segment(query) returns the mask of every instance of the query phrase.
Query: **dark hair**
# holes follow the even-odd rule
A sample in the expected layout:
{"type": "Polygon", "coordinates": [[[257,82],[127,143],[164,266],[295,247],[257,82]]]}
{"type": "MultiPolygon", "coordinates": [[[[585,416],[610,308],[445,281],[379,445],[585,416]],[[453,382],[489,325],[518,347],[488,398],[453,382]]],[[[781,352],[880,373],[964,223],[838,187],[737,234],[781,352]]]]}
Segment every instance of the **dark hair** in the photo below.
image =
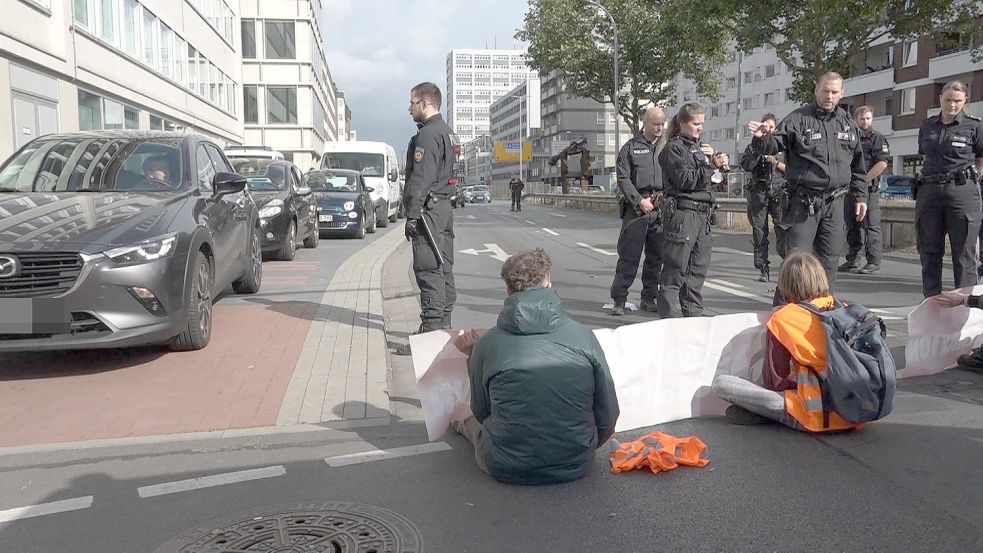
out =
{"type": "Polygon", "coordinates": [[[436,108],[440,109],[442,101],[442,97],[439,87],[435,84],[431,82],[423,82],[413,87],[410,94],[420,99],[425,99],[436,108]]]}
{"type": "Polygon", "coordinates": [[[854,119],[858,118],[862,115],[870,112],[873,116],[873,108],[867,105],[863,105],[855,109],[854,114],[854,119]]]}
{"type": "Polygon", "coordinates": [[[666,131],[663,134],[663,139],[666,143],[673,138],[680,134],[681,124],[692,121],[696,115],[700,115],[705,113],[704,109],[700,104],[693,102],[689,102],[682,105],[679,111],[670,121],[666,131]]]}
{"type": "Polygon", "coordinates": [[[762,123],[769,120],[777,124],[777,118],[774,114],[769,112],[769,113],[764,114],[764,115],[761,120],[762,123]]]}
{"type": "Polygon", "coordinates": [[[545,250],[541,248],[536,248],[518,253],[508,258],[504,263],[500,273],[510,293],[519,292],[531,288],[542,286],[550,272],[551,266],[551,259],[545,250]]]}

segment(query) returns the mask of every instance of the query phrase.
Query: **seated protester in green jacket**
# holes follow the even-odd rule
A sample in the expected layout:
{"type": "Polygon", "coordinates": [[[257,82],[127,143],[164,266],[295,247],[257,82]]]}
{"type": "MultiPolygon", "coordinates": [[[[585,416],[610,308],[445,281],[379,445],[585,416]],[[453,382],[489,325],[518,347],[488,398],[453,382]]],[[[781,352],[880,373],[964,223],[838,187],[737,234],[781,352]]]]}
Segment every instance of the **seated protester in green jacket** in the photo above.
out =
{"type": "Polygon", "coordinates": [[[501,271],[508,295],[496,326],[479,336],[474,330],[463,331],[456,341],[457,348],[469,355],[472,418],[453,423],[453,427],[473,444],[478,467],[500,482],[524,485],[540,485],[578,480],[588,474],[594,462],[596,448],[608,441],[614,432],[619,410],[615,389],[604,354],[592,331],[567,316],[555,291],[551,289],[550,273],[551,261],[545,250],[537,248],[514,255],[505,262],[501,271]]]}
{"type": "MultiPolygon", "coordinates": [[[[964,305],[973,308],[983,309],[983,295],[967,295],[958,290],[952,290],[930,297],[928,301],[933,301],[944,307],[955,307],[964,305]]],[[[957,366],[964,369],[976,370],[978,371],[983,370],[983,345],[974,349],[971,353],[962,355],[957,359],[957,366]]]]}

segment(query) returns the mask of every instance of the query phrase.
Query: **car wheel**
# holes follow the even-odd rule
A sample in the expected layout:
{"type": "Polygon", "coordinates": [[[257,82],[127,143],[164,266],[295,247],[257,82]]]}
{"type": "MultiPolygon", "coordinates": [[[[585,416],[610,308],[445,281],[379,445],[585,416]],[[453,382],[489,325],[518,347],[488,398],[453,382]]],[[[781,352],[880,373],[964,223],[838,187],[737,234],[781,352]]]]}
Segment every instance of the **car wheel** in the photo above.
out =
{"type": "Polygon", "coordinates": [[[262,256],[258,231],[253,231],[248,263],[246,273],[232,284],[234,291],[238,294],[253,294],[259,291],[262,281],[262,256]]]}
{"type": "Polygon", "coordinates": [[[292,221],[288,229],[288,233],[280,249],[277,253],[277,259],[284,261],[293,261],[296,255],[297,231],[297,223],[292,221]]]}
{"type": "Polygon", "coordinates": [[[364,225],[364,224],[359,227],[359,230],[355,233],[354,237],[358,239],[364,239],[366,235],[366,229],[364,225]]]}
{"type": "Polygon", "coordinates": [[[388,201],[380,207],[380,210],[377,210],[375,218],[374,225],[384,228],[388,227],[390,220],[388,216],[388,212],[389,206],[388,201]]]}
{"type": "Polygon", "coordinates": [[[188,351],[202,349],[209,343],[212,325],[212,273],[211,266],[205,254],[199,251],[196,256],[192,281],[186,292],[186,296],[184,308],[187,315],[187,321],[185,330],[174,338],[169,345],[170,349],[174,351],[188,351]]]}
{"type": "Polygon", "coordinates": [[[310,233],[308,237],[304,241],[304,245],[306,248],[313,249],[317,248],[320,238],[320,234],[317,221],[312,221],[310,228],[310,233]]]}
{"type": "Polygon", "coordinates": [[[364,230],[369,233],[375,233],[377,229],[378,217],[376,213],[373,213],[372,218],[371,224],[364,230]]]}

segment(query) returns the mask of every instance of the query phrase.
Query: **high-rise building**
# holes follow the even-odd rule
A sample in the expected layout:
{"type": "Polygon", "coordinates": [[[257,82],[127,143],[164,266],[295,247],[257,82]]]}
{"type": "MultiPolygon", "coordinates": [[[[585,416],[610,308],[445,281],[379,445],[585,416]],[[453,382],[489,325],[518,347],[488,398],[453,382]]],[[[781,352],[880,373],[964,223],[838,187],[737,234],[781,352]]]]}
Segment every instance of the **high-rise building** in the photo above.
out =
{"type": "MultiPolygon", "coordinates": [[[[530,76],[527,81],[512,89],[491,104],[489,109],[490,121],[490,134],[492,142],[504,142],[515,146],[522,150],[531,145],[530,140],[533,135],[538,133],[541,127],[540,80],[538,76],[530,76]]],[[[492,175],[493,182],[508,182],[513,175],[520,175],[524,182],[530,172],[530,162],[493,162],[492,175]]]]}
{"type": "Polygon", "coordinates": [[[304,169],[315,166],[323,153],[325,142],[338,140],[337,93],[326,62],[323,39],[322,0],[256,0],[242,3],[242,69],[246,143],[273,147],[304,169]]]}
{"type": "Polygon", "coordinates": [[[0,23],[0,160],[30,140],[46,133],[98,129],[184,129],[208,135],[223,144],[243,142],[240,40],[238,36],[239,2],[231,0],[12,0],[3,3],[4,13],[0,23]]]}
{"type": "Polygon", "coordinates": [[[530,75],[536,75],[528,68],[525,50],[471,49],[453,49],[446,57],[446,85],[444,93],[445,120],[462,143],[466,143],[479,136],[490,134],[489,110],[492,103],[518,85],[525,82],[530,75]]]}
{"type": "Polygon", "coordinates": [[[352,113],[343,92],[338,90],[336,95],[337,99],[337,141],[343,141],[354,140],[351,137],[352,130],[351,121],[352,113]]]}

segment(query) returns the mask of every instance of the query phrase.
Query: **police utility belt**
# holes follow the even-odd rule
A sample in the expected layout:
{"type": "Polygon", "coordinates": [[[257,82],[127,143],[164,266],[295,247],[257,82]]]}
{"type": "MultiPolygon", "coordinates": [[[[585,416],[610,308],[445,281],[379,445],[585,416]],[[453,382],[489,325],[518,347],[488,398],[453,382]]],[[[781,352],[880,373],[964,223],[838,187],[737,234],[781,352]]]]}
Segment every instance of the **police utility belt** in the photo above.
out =
{"type": "Polygon", "coordinates": [[[831,191],[825,190],[821,191],[800,187],[791,187],[792,192],[791,195],[796,197],[804,204],[808,207],[809,216],[814,216],[821,209],[823,205],[831,203],[837,199],[846,195],[848,191],[848,187],[841,187],[831,191]]]}
{"type": "Polygon", "coordinates": [[[980,174],[975,166],[970,166],[963,170],[932,175],[921,176],[916,179],[919,185],[926,184],[952,185],[961,186],[967,184],[975,184],[979,182],[980,174]]]}

